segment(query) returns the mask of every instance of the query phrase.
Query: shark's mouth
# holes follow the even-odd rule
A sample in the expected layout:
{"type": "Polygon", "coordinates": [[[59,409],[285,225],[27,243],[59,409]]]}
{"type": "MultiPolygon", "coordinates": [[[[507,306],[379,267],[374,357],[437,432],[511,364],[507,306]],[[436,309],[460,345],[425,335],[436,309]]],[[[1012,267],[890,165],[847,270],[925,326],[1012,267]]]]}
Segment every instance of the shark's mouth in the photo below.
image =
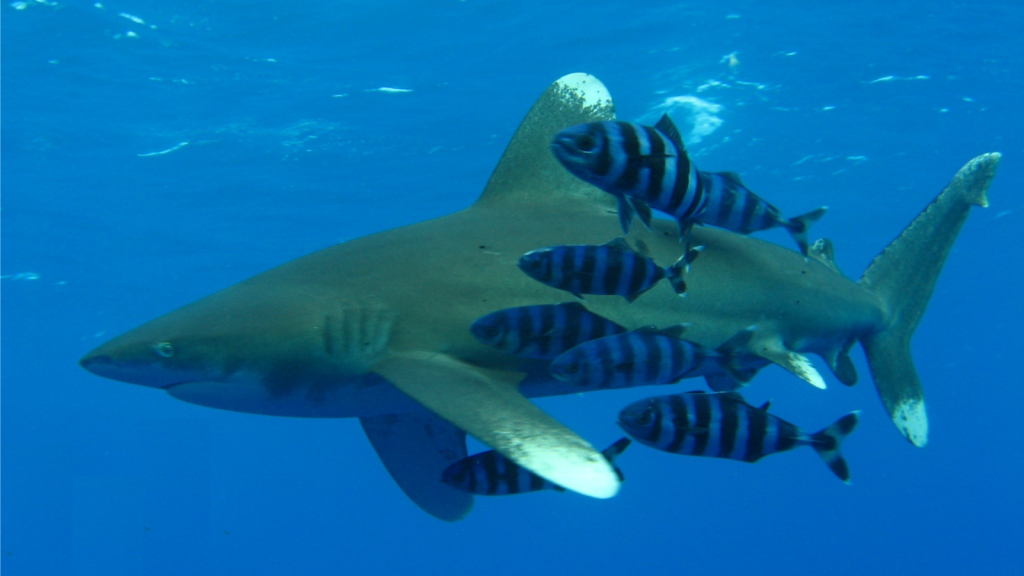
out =
{"type": "Polygon", "coordinates": [[[161,389],[165,389],[180,384],[193,380],[167,370],[157,369],[147,366],[142,367],[127,363],[119,362],[109,355],[91,355],[83,358],[79,362],[81,366],[90,372],[102,377],[123,382],[161,389]]]}

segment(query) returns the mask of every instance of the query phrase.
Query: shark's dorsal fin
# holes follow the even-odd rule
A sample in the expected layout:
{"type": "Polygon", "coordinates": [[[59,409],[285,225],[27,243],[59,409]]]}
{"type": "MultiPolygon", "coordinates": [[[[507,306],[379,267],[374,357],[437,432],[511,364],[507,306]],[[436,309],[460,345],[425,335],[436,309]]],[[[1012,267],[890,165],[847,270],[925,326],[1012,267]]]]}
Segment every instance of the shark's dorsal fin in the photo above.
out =
{"type": "Polygon", "coordinates": [[[614,120],[614,106],[609,92],[598,79],[588,74],[574,73],[563,77],[552,84],[539,98],[518,128],[475,206],[506,204],[538,203],[576,198],[610,207],[615,206],[615,198],[573,176],[559,163],[550,149],[550,143],[557,132],[578,124],[614,120]]]}

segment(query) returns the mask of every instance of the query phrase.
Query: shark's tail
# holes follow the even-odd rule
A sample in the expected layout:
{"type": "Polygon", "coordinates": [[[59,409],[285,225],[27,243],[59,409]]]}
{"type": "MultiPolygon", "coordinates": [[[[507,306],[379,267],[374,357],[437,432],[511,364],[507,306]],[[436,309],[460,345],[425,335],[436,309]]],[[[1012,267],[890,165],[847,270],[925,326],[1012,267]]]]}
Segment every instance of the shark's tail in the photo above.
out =
{"type": "Polygon", "coordinates": [[[922,388],[910,354],[910,340],[924,312],[944,262],[972,205],[987,207],[986,192],[1001,156],[998,152],[977,156],[962,168],[947,187],[911,223],[903,232],[878,255],[864,273],[858,283],[876,294],[886,312],[883,328],[861,339],[875,384],[883,403],[900,432],[918,447],[927,444],[928,426],[922,388]]]}

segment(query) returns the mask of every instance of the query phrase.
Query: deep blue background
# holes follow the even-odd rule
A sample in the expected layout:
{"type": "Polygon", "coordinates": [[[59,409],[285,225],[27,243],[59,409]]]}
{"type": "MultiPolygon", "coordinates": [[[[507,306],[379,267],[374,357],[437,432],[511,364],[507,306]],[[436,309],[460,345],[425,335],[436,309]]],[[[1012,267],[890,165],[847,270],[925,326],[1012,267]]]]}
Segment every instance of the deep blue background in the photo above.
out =
{"type": "MultiPolygon", "coordinates": [[[[1021,440],[1022,204],[1024,6],[1011,2],[746,2],[248,1],[188,2],[115,0],[102,2],[31,2],[2,5],[3,228],[2,567],[5,574],[339,574],[359,572],[433,574],[862,574],[1021,573],[1024,560],[1021,440]],[[918,450],[899,437],[880,405],[859,351],[860,386],[817,391],[775,368],[763,371],[746,394],[753,404],[772,398],[774,412],[812,431],[852,409],[862,409],[862,424],[844,447],[855,484],[838,483],[808,449],[750,464],[674,456],[635,446],[621,460],[628,482],[609,502],[553,493],[478,500],[475,512],[461,524],[443,524],[421,512],[394,486],[354,420],[316,421],[236,414],[183,404],[155,390],[99,379],[78,368],[76,359],[107,338],[260,271],[339,241],[452,212],[474,201],[519,122],[539,94],[557,77],[580,70],[597,75],[614,94],[621,119],[653,114],[666,98],[691,95],[718,106],[719,128],[689,146],[703,170],[737,170],[752,188],[793,215],[826,203],[832,209],[811,234],[833,238],[840,267],[854,278],[969,158],[987,151],[1005,153],[988,210],[975,210],[951,255],[912,348],[928,395],[932,443],[918,450]]],[[[613,418],[625,403],[660,391],[640,389],[540,400],[542,406],[601,446],[619,436],[613,418]]],[[[695,115],[686,107],[672,111],[686,133],[695,115]]]]}

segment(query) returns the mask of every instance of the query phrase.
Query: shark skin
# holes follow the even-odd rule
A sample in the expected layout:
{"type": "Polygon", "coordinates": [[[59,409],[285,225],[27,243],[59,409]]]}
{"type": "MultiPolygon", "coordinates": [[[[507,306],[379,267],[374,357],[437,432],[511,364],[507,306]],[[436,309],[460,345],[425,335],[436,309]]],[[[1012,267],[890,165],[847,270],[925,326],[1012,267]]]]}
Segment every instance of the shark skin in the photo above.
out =
{"type": "MultiPolygon", "coordinates": [[[[549,151],[551,136],[569,125],[614,119],[612,100],[597,78],[579,73],[560,78],[544,93],[521,124],[480,198],[470,208],[444,217],[362,237],[289,262],[142,325],[96,348],[79,361],[84,368],[102,377],[162,389],[177,399],[213,408],[277,416],[335,418],[358,417],[393,478],[412,500],[433,516],[453,522],[467,515],[473,498],[440,482],[442,470],[466,456],[464,433],[471,434],[514,462],[567,489],[598,498],[612,497],[619,489],[619,476],[593,446],[525,399],[582,391],[547,376],[548,361],[509,356],[477,342],[468,329],[475,319],[503,308],[574,301],[570,295],[531,280],[515,266],[523,252],[560,244],[601,244],[621,234],[613,197],[569,175],[549,151]]],[[[804,354],[821,355],[846,384],[857,380],[846,353],[856,341],[864,343],[882,400],[905,437],[922,446],[928,435],[923,399],[908,353],[913,326],[903,326],[891,294],[873,289],[872,284],[899,285],[899,273],[927,277],[908,305],[922,313],[947,252],[970,205],[981,204],[1000,156],[992,153],[973,160],[938,199],[881,255],[859,283],[844,277],[826,257],[805,258],[791,249],[715,228],[694,228],[691,243],[706,246],[686,277],[688,292],[684,299],[663,282],[630,305],[619,296],[586,296],[587,308],[628,328],[689,323],[687,339],[714,349],[745,328],[756,326],[749,350],[823,388],[824,381],[804,354]],[[944,238],[947,249],[927,259],[927,271],[912,266],[920,245],[935,245],[934,238],[944,238]],[[908,349],[891,353],[887,338],[908,349]],[[872,347],[878,350],[878,368],[872,360],[872,347]],[[916,379],[908,385],[901,379],[908,373],[916,379]]],[[[651,230],[634,226],[628,241],[642,240],[660,265],[672,264],[682,253],[675,223],[654,219],[651,230]]]]}

